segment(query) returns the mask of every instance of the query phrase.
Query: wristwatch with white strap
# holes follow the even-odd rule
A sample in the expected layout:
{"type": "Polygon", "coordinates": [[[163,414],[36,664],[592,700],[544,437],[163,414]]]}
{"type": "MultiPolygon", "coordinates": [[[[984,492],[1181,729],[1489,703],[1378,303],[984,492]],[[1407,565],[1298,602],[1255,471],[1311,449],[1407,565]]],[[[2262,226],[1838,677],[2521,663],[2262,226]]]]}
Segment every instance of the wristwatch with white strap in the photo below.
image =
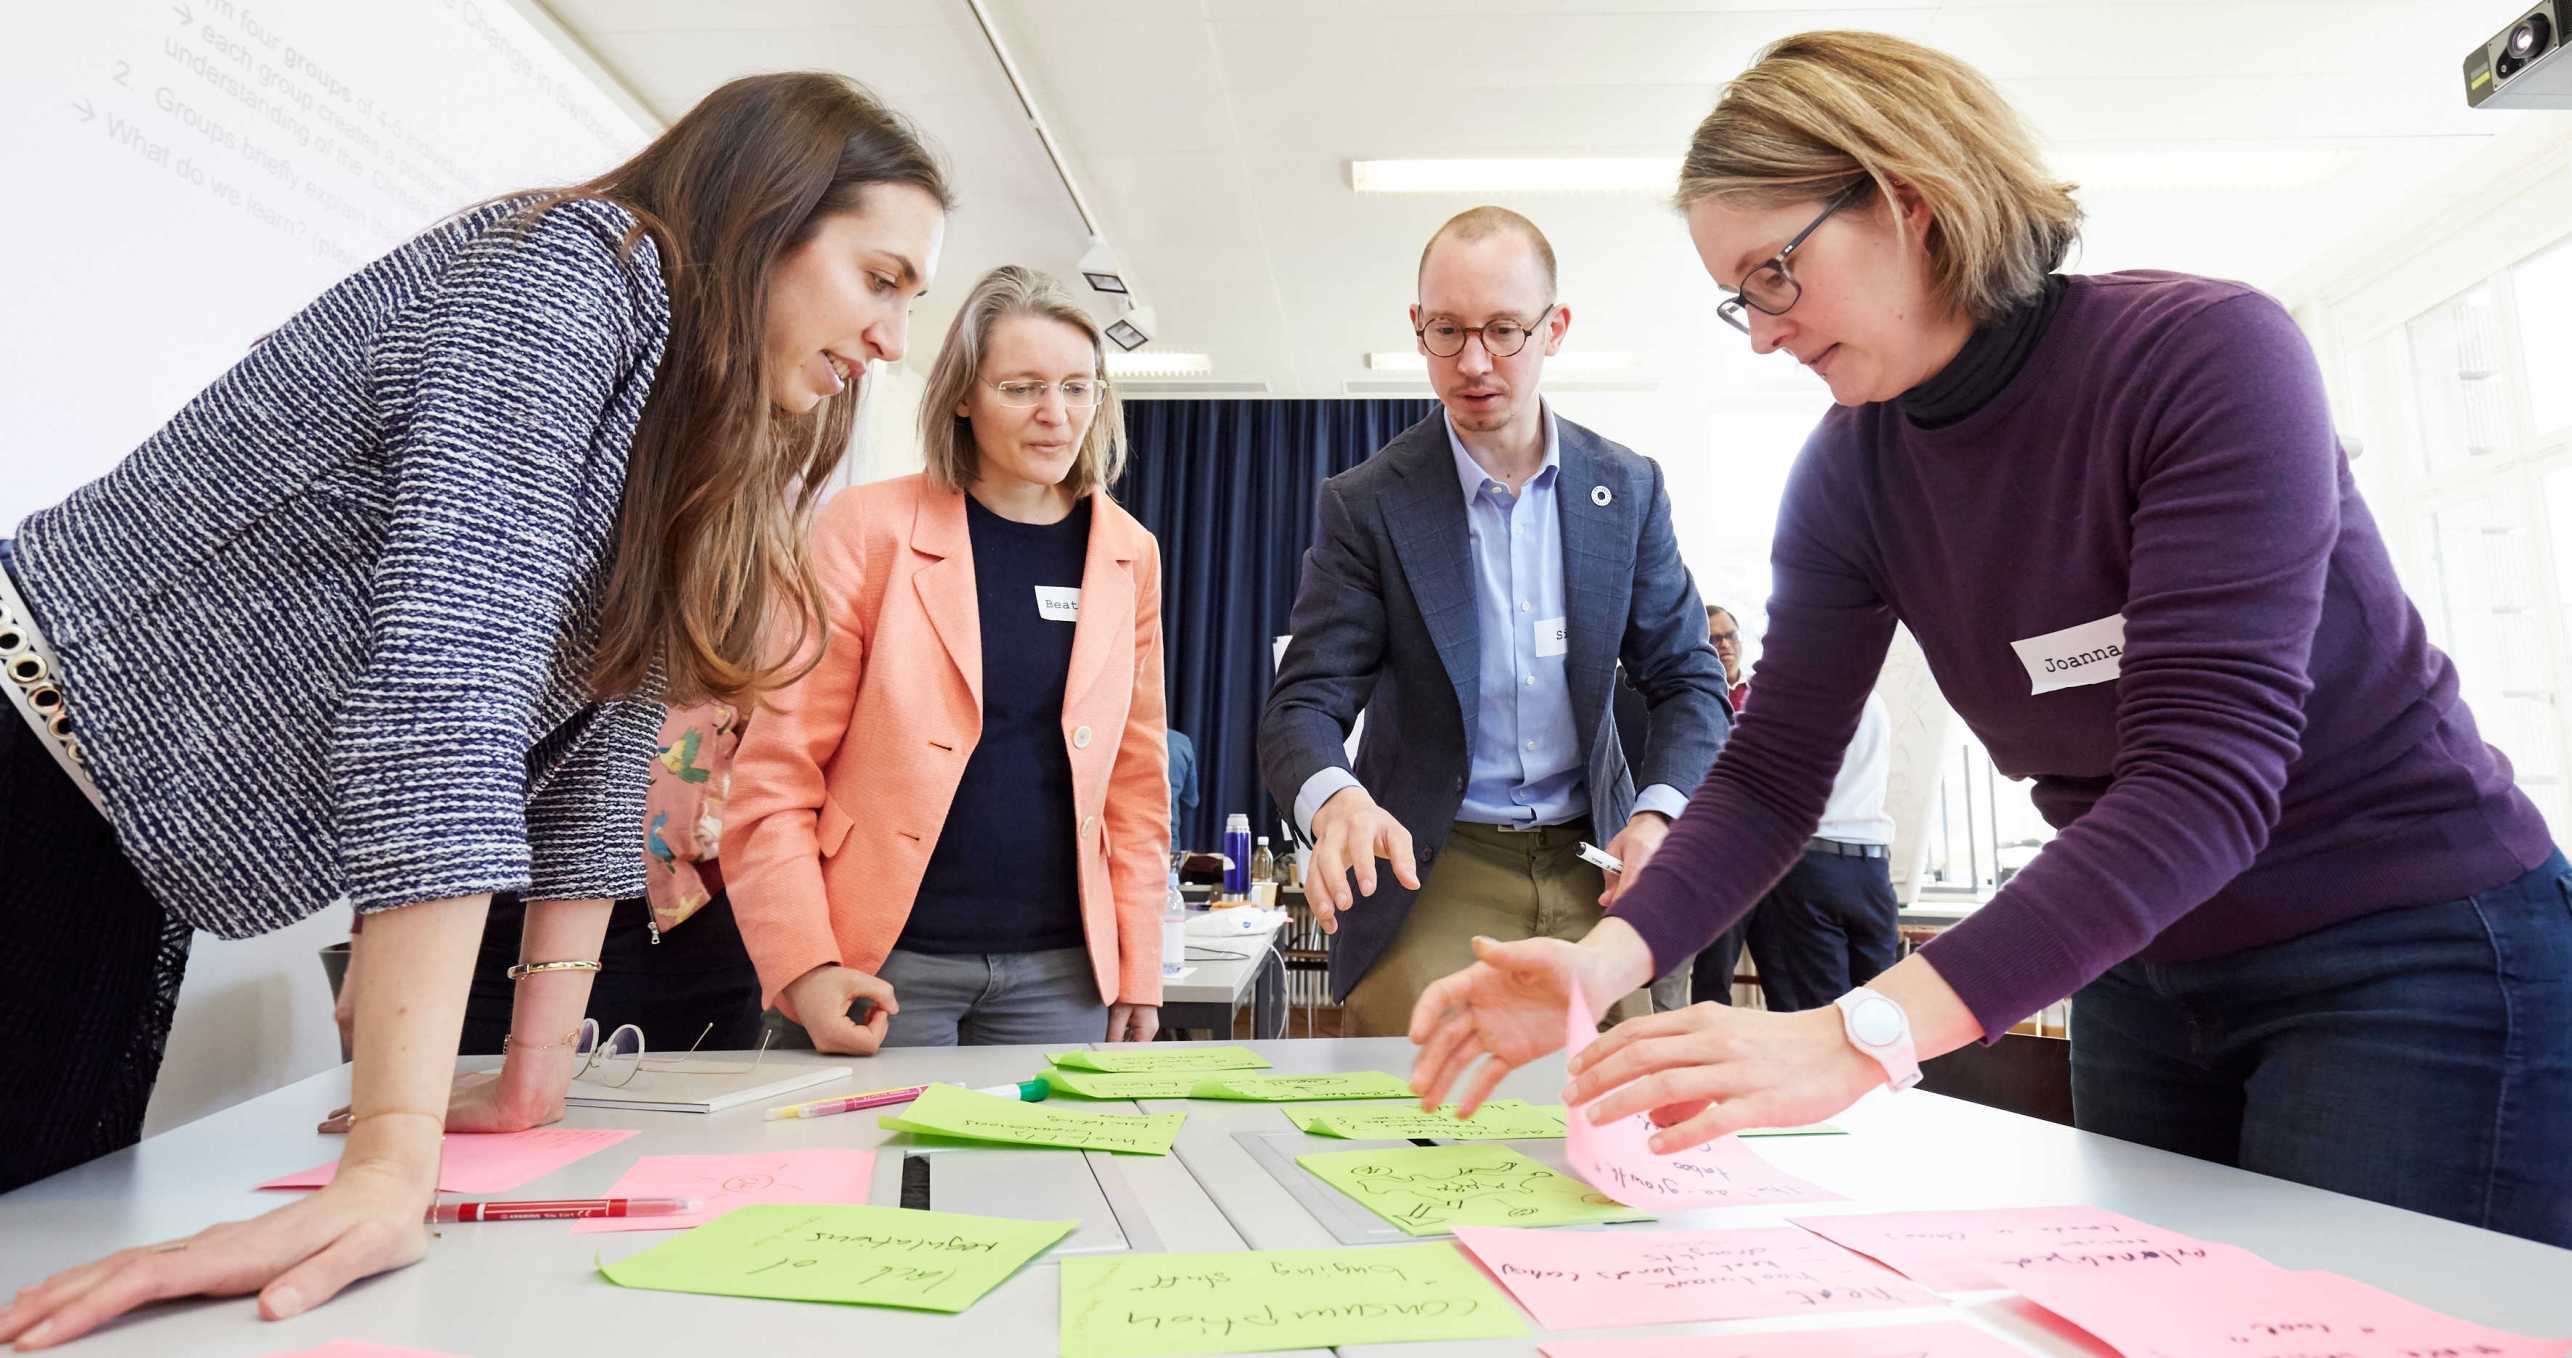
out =
{"type": "Polygon", "coordinates": [[[1919,1083],[1921,1076],[1907,1014],[1895,1000],[1871,988],[1861,986],[1833,1001],[1840,1013],[1847,1042],[1883,1067],[1889,1088],[1899,1092],[1919,1083]]]}

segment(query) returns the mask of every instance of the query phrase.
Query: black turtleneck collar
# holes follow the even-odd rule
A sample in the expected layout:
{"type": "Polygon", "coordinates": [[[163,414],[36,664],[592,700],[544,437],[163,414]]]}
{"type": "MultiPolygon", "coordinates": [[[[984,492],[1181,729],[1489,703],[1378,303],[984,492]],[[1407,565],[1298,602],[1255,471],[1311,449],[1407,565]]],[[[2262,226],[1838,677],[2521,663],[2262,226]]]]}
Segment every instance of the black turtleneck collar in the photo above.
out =
{"type": "Polygon", "coordinates": [[[2038,296],[2019,305],[1997,321],[1977,327],[1955,358],[1945,368],[1897,398],[1902,411],[1915,425],[1929,430],[1959,423],[1998,395],[2024,366],[2067,288],[2062,275],[2048,275],[2038,296]]]}

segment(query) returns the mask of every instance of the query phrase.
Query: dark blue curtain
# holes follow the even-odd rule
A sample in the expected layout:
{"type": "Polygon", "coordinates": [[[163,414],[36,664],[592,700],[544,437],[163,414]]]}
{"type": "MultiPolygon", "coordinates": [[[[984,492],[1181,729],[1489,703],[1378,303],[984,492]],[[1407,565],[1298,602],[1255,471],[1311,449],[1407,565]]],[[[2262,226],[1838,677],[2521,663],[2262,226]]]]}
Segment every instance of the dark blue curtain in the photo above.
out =
{"type": "Polygon", "coordinates": [[[1225,816],[1247,812],[1257,833],[1277,837],[1280,815],[1259,784],[1256,730],[1272,676],[1271,642],[1285,631],[1314,525],[1318,491],[1325,478],[1359,464],[1399,432],[1436,411],[1435,401],[1421,400],[1136,400],[1124,405],[1133,454],[1114,494],[1159,540],[1163,561],[1163,608],[1169,724],[1196,741],[1201,802],[1173,831],[1181,847],[1218,849],[1225,816]]]}

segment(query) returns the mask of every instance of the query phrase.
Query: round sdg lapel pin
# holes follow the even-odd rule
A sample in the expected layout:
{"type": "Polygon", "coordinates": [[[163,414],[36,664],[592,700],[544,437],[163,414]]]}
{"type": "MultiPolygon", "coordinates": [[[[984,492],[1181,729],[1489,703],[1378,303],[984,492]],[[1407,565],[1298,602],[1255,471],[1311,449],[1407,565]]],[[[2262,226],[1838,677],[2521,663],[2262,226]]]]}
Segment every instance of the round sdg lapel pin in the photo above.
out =
{"type": "Polygon", "coordinates": [[[1609,488],[1602,485],[1592,487],[1591,498],[1594,504],[1600,507],[1608,507],[1612,502],[1613,496],[1609,488]]]}

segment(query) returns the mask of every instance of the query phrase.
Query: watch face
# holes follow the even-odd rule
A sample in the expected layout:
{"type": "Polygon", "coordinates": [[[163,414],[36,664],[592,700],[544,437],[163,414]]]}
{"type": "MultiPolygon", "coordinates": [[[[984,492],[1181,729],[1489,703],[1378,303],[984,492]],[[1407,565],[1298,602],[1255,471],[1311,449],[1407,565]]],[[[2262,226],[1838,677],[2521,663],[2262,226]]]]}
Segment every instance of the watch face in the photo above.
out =
{"type": "Polygon", "coordinates": [[[1853,1008],[1850,1014],[1851,1028],[1860,1040],[1870,1046],[1885,1046],[1897,1041],[1903,1031],[1903,1021],[1899,1009],[1889,1001],[1871,996],[1853,1008]]]}

